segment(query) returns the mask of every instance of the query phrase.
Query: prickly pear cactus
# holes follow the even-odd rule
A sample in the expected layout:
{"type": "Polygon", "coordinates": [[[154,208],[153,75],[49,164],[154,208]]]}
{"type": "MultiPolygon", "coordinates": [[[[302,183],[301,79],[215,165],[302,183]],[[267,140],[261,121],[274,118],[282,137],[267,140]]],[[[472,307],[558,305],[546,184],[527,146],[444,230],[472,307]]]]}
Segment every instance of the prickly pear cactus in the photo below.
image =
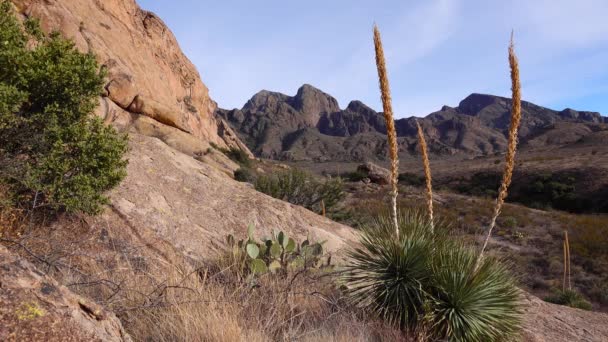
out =
{"type": "MultiPolygon", "coordinates": [[[[247,227],[247,240],[236,240],[234,236],[230,234],[226,236],[226,244],[232,249],[233,253],[241,255],[246,255],[248,268],[251,275],[255,276],[270,272],[272,274],[305,268],[319,267],[324,266],[320,259],[323,255],[323,242],[312,242],[308,239],[299,244],[285,232],[281,231],[274,231],[271,238],[264,238],[260,241],[256,241],[255,236],[255,226],[251,224],[247,227]]],[[[328,262],[325,266],[329,266],[328,262]]]]}

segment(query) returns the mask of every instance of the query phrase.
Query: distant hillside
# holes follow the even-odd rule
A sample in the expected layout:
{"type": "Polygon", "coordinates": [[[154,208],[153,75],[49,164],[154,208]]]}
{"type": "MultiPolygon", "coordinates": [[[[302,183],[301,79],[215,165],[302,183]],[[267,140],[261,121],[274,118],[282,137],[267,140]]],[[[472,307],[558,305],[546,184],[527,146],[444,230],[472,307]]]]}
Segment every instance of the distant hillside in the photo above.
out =
{"type": "MultiPolygon", "coordinates": [[[[385,159],[386,129],[382,113],[375,111],[359,101],[351,101],[345,109],[340,109],[335,98],[310,85],[302,85],[294,97],[264,90],[257,93],[240,109],[227,110],[218,108],[215,115],[226,120],[239,136],[258,157],[297,161],[356,161],[385,159]]],[[[491,95],[471,94],[455,108],[447,106],[423,118],[418,118],[426,134],[431,151],[436,154],[459,154],[475,156],[499,153],[505,150],[507,141],[505,134],[508,127],[511,99],[491,95]]],[[[524,101],[522,105],[523,115],[520,131],[520,137],[523,147],[534,148],[557,147],[583,141],[590,143],[605,141],[608,119],[595,112],[579,111],[568,109],[556,111],[524,101]]],[[[396,120],[400,154],[404,157],[417,152],[415,117],[396,120]]]]}

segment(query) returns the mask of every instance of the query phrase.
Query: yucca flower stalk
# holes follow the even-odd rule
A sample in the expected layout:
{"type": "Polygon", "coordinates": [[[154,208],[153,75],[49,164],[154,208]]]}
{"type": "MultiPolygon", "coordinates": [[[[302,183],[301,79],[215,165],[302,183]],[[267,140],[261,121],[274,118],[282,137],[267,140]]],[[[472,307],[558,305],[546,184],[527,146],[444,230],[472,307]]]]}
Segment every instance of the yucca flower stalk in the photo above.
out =
{"type": "Polygon", "coordinates": [[[564,240],[563,244],[564,262],[563,286],[562,291],[565,292],[567,287],[569,291],[571,288],[570,265],[570,251],[568,235],[568,231],[564,229],[564,240]]]}
{"type": "Polygon", "coordinates": [[[430,164],[428,154],[427,144],[424,135],[422,128],[417,120],[416,122],[418,133],[418,139],[422,158],[423,164],[426,183],[426,187],[427,209],[428,214],[431,228],[431,234],[434,230],[433,207],[433,201],[432,180],[430,164]]]}
{"type": "Polygon", "coordinates": [[[515,164],[515,157],[517,145],[518,130],[521,118],[521,89],[518,60],[514,48],[513,34],[511,34],[511,38],[508,50],[508,56],[510,68],[510,75],[512,86],[512,97],[511,120],[508,135],[508,146],[505,158],[505,166],[502,181],[496,201],[493,214],[485,240],[478,256],[475,269],[479,267],[481,261],[491,235],[507,195],[507,191],[512,179],[512,175],[515,164]]]}
{"type": "Polygon", "coordinates": [[[383,113],[387,128],[387,134],[389,150],[389,154],[391,161],[391,177],[390,181],[391,189],[391,216],[397,237],[399,237],[399,227],[397,219],[398,173],[399,162],[398,157],[398,150],[395,125],[394,122],[389,83],[383,48],[380,33],[376,25],[374,25],[374,42],[377,68],[383,108],[383,113]]]}

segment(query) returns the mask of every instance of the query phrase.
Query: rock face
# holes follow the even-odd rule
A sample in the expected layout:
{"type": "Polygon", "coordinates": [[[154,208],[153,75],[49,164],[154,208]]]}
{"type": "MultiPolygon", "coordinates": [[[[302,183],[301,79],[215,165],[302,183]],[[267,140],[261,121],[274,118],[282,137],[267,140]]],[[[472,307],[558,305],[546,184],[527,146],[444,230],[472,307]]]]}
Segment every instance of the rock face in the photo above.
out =
{"type": "Polygon", "coordinates": [[[84,52],[94,52],[108,74],[105,97],[99,101],[105,102],[96,112],[109,123],[115,123],[119,128],[126,129],[141,116],[147,116],[163,124],[179,129],[207,142],[212,142],[222,147],[236,146],[234,137],[227,143],[218,133],[218,124],[213,115],[216,104],[209,96],[208,91],[194,66],[182,52],[173,34],[155,14],[140,9],[134,0],[78,0],[56,1],[12,0],[20,14],[40,19],[42,27],[47,32],[57,30],[66,37],[74,40],[78,49],[84,52]]]}
{"type": "Polygon", "coordinates": [[[299,239],[305,239],[308,234],[315,239],[327,240],[326,249],[335,253],[356,239],[352,229],[327,219],[304,208],[284,202],[258,192],[245,184],[234,180],[208,163],[199,161],[176,151],[157,139],[132,133],[130,141],[129,161],[127,178],[111,194],[112,207],[100,219],[111,225],[128,225],[169,243],[185,256],[197,260],[212,256],[211,246],[223,243],[225,236],[230,233],[236,236],[245,236],[248,224],[256,225],[259,237],[270,234],[272,229],[280,229],[299,239]]]}
{"type": "Polygon", "coordinates": [[[524,341],[535,342],[573,341],[590,342],[602,342],[608,340],[608,314],[586,311],[548,303],[541,300],[529,294],[525,294],[524,305],[524,323],[522,335],[524,341]]]}
{"type": "Polygon", "coordinates": [[[0,245],[0,340],[5,341],[123,341],[131,341],[130,337],[124,330],[121,323],[113,313],[104,310],[94,303],[75,294],[38,270],[31,264],[8,251],[4,246],[0,245]]]}
{"type": "MultiPolygon", "coordinates": [[[[242,109],[229,111],[218,109],[216,115],[225,119],[254,153],[260,157],[300,161],[349,161],[386,160],[385,140],[386,126],[382,115],[359,101],[351,101],[344,110],[339,108],[335,99],[310,85],[303,85],[294,97],[266,91],[256,94],[242,109]]],[[[511,103],[510,99],[485,94],[472,94],[466,98],[455,108],[446,106],[424,118],[408,118],[395,120],[401,156],[405,157],[417,153],[416,120],[423,126],[431,152],[438,154],[484,155],[503,152],[506,148],[507,140],[505,135],[509,125],[511,103]]],[[[581,112],[569,109],[559,112],[523,101],[522,106],[523,115],[520,130],[520,139],[525,147],[529,140],[531,147],[561,146],[577,142],[591,133],[607,129],[608,119],[595,112],[581,112]],[[574,128],[576,132],[569,132],[574,128]]]]}

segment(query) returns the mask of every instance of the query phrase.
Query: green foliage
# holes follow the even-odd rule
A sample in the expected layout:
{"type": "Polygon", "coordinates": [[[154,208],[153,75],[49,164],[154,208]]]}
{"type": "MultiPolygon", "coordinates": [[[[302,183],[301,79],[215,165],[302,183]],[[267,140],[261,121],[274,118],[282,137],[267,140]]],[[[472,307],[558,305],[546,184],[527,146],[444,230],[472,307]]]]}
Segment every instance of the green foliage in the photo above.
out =
{"type": "Polygon", "coordinates": [[[100,119],[90,115],[97,105],[97,96],[101,93],[104,77],[93,55],[80,53],[71,41],[63,39],[55,33],[46,38],[35,21],[26,21],[24,31],[14,16],[9,2],[5,1],[0,6],[0,90],[0,180],[10,185],[17,201],[30,208],[45,207],[90,213],[97,213],[108,199],[102,193],[117,185],[125,176],[126,162],[123,157],[127,149],[126,136],[118,135],[112,128],[104,126],[100,119]],[[27,47],[27,40],[37,41],[32,49],[27,47]]]}
{"type": "Polygon", "coordinates": [[[517,223],[518,225],[516,218],[511,216],[503,216],[501,220],[501,225],[502,225],[507,228],[512,228],[510,229],[517,227],[517,223]]]}
{"type": "Polygon", "coordinates": [[[450,248],[439,248],[432,266],[432,302],[430,315],[437,337],[460,341],[496,341],[506,339],[516,333],[520,324],[520,313],[518,307],[518,301],[519,293],[507,268],[494,258],[486,257],[475,272],[475,265],[478,254],[473,250],[463,246],[450,246],[450,248]]]}
{"type": "Polygon", "coordinates": [[[257,179],[254,185],[257,190],[271,196],[294,204],[303,206],[314,211],[319,211],[321,201],[323,201],[326,209],[328,211],[338,203],[345,195],[343,191],[343,181],[339,178],[328,178],[323,181],[320,181],[310,174],[302,170],[294,168],[289,170],[280,172],[270,175],[260,175],[257,179]]]}
{"type": "Polygon", "coordinates": [[[399,216],[400,237],[396,238],[394,229],[388,216],[379,218],[374,224],[364,228],[361,234],[361,246],[349,251],[350,261],[345,278],[348,296],[354,304],[376,314],[403,329],[426,329],[432,338],[445,340],[490,341],[512,336],[519,327],[518,291],[506,267],[495,259],[486,257],[479,268],[475,270],[476,253],[460,243],[446,239],[448,228],[442,221],[435,223],[435,234],[431,234],[430,224],[425,215],[415,212],[406,212],[399,216]]]}
{"type": "Polygon", "coordinates": [[[243,269],[237,270],[242,273],[247,270],[253,276],[269,272],[274,273],[281,271],[315,267],[319,267],[325,265],[329,265],[329,259],[325,264],[322,260],[323,254],[323,246],[324,242],[319,242],[311,243],[308,239],[299,244],[292,238],[282,231],[273,233],[272,237],[259,240],[255,240],[255,227],[252,225],[248,225],[248,239],[236,241],[233,235],[226,236],[227,245],[231,248],[232,259],[237,261],[236,266],[243,269]]]}
{"type": "Polygon", "coordinates": [[[257,177],[255,171],[254,172],[251,168],[245,167],[241,167],[235,171],[234,172],[234,179],[240,182],[243,182],[254,183],[257,177]]]}
{"type": "Polygon", "coordinates": [[[352,303],[357,306],[362,307],[390,322],[403,328],[412,328],[416,326],[423,314],[423,305],[425,301],[425,295],[424,290],[429,288],[430,275],[429,270],[434,248],[428,222],[419,213],[408,213],[399,216],[400,236],[397,240],[392,222],[387,216],[380,216],[373,225],[362,228],[361,237],[361,246],[349,251],[348,257],[352,260],[348,266],[345,281],[348,287],[348,294],[352,303]]]}
{"type": "Polygon", "coordinates": [[[470,179],[464,180],[455,187],[457,191],[464,194],[483,197],[496,197],[499,188],[502,180],[501,174],[497,172],[477,172],[472,175],[470,179]]]}
{"type": "Polygon", "coordinates": [[[554,294],[543,299],[551,303],[577,308],[585,310],[591,310],[592,306],[581,294],[574,290],[568,289],[564,291],[558,290],[554,291],[554,294]]]}
{"type": "Polygon", "coordinates": [[[400,173],[398,176],[398,182],[401,183],[408,185],[417,186],[421,186],[425,184],[425,180],[424,176],[419,175],[412,173],[406,172],[404,173],[400,173]]]}
{"type": "Polygon", "coordinates": [[[346,172],[339,175],[340,177],[346,181],[353,182],[357,182],[362,181],[366,178],[368,178],[368,177],[367,173],[361,170],[356,170],[352,172],[346,172]]]}
{"type": "Polygon", "coordinates": [[[211,142],[212,147],[219,150],[232,160],[238,164],[243,167],[250,168],[252,164],[252,160],[251,160],[246,152],[238,148],[231,147],[230,149],[222,148],[211,142]]]}

